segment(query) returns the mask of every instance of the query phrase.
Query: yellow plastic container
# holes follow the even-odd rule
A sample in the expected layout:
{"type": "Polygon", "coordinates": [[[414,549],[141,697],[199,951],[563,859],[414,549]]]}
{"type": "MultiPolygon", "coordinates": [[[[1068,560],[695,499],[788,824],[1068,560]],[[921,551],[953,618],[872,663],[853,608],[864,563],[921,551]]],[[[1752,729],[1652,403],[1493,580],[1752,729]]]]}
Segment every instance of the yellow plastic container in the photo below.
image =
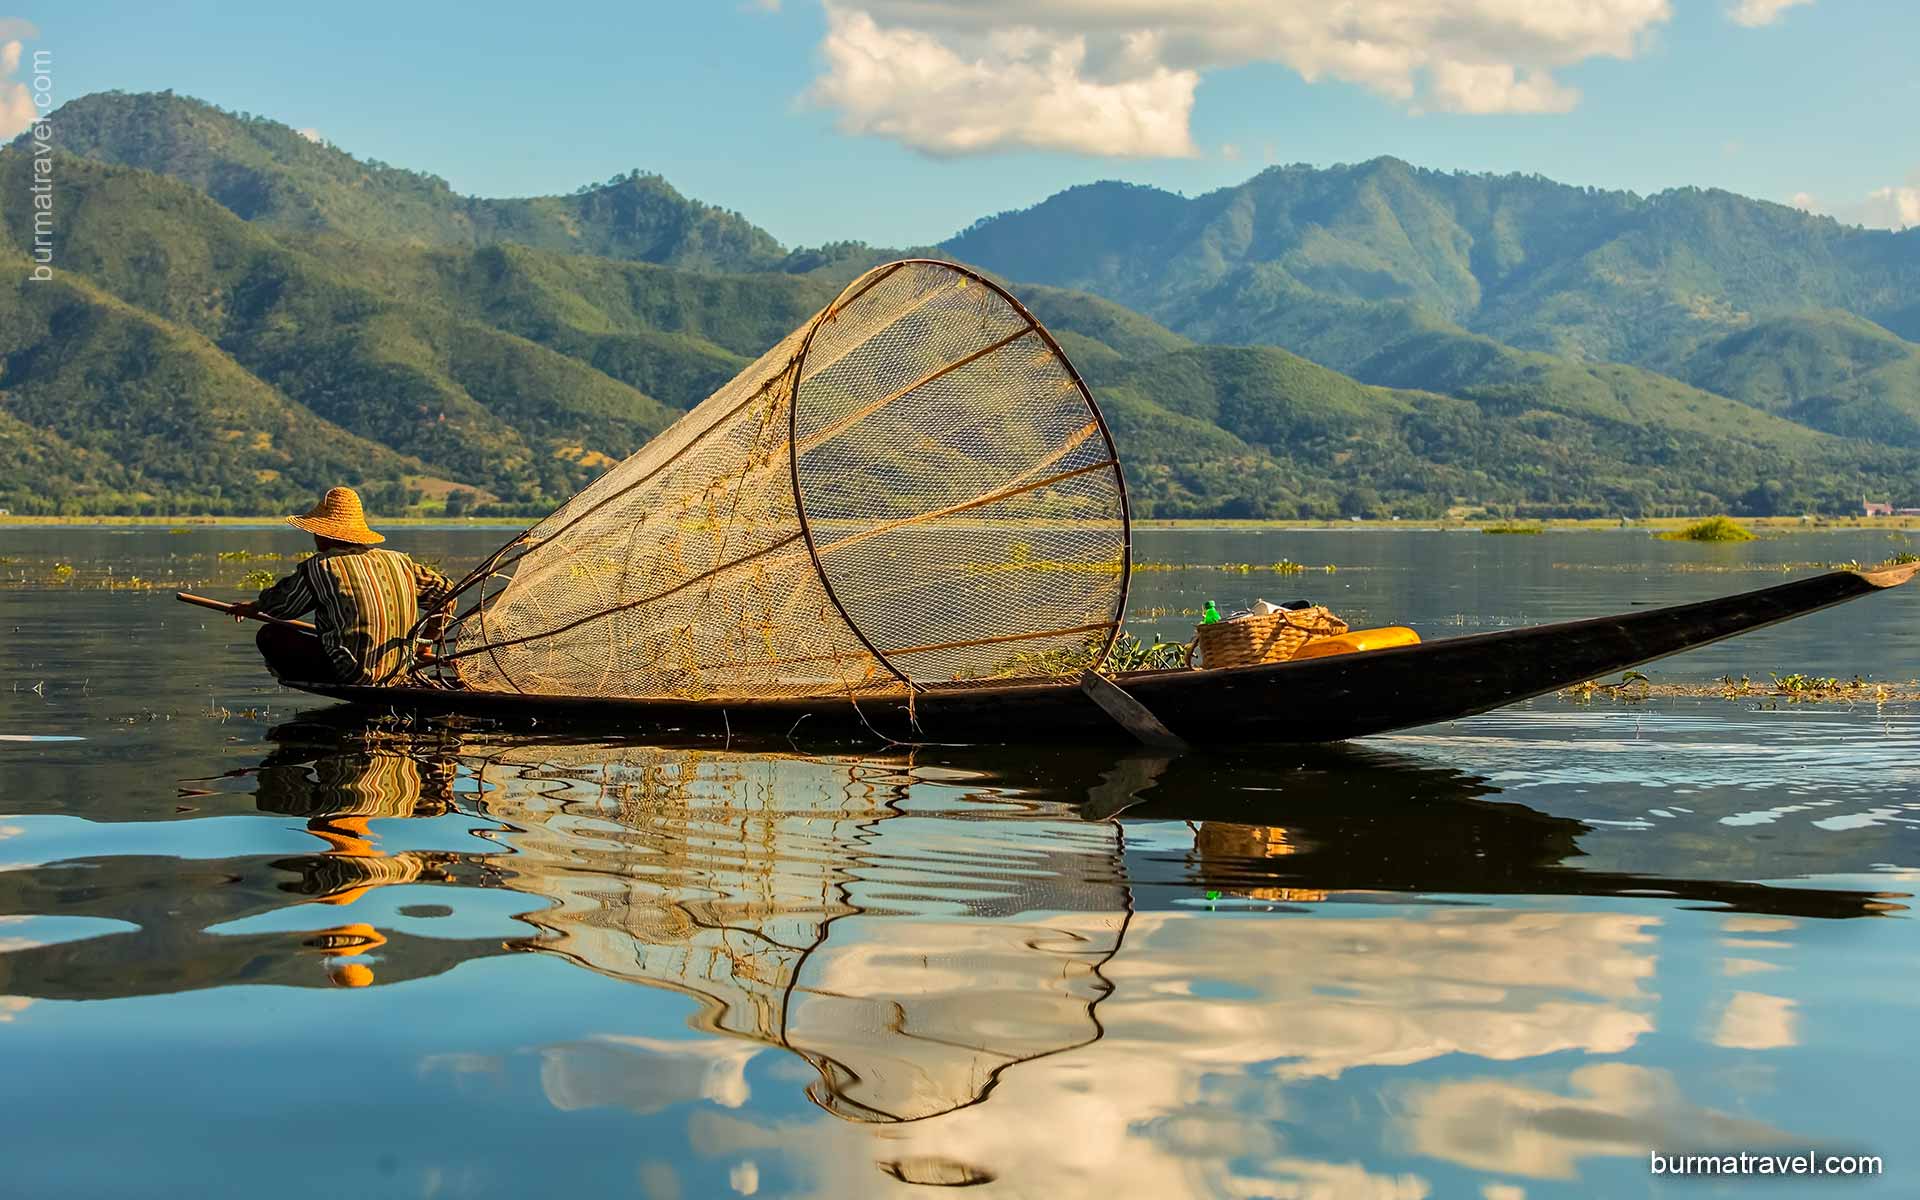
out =
{"type": "Polygon", "coordinates": [[[1294,661],[1419,644],[1420,638],[1414,631],[1407,627],[1393,626],[1359,630],[1351,630],[1344,634],[1311,640],[1288,661],[1294,661]]]}

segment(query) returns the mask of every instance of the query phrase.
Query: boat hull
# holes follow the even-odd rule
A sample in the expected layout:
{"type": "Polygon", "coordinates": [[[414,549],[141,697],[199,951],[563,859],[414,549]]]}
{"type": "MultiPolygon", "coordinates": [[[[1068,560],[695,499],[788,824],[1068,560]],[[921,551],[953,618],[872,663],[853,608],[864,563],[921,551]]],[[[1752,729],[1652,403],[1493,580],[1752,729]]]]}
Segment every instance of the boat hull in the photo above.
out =
{"type": "MultiPolygon", "coordinates": [[[[1452,638],[1410,646],[1262,666],[1216,670],[1138,673],[1120,677],[1119,682],[1180,738],[1195,744],[1302,743],[1335,742],[1477,714],[1898,586],[1912,579],[1920,563],[1874,572],[1838,571],[1729,597],[1626,614],[1452,638]]],[[[554,731],[575,728],[649,735],[824,737],[942,743],[1125,740],[1129,735],[1073,683],[1045,682],[924,690],[909,707],[906,699],[826,697],[728,701],[555,696],[420,688],[290,684],[313,693],[372,708],[430,715],[456,714],[554,731]]]]}

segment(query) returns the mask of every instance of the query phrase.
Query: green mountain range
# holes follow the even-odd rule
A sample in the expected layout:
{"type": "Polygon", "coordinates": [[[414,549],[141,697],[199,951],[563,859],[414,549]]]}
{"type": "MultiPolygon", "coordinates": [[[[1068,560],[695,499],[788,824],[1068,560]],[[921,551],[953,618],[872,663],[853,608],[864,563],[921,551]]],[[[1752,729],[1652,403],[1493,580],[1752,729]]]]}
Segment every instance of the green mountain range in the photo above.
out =
{"type": "Polygon", "coordinates": [[[659,177],[635,172],[562,196],[491,200],[459,196],[441,178],[355,157],[273,120],[223,111],[171,93],[101,93],[59,109],[58,145],[68,153],[170,176],[205,193],[242,218],[279,230],[344,234],[364,241],[454,245],[519,244],[562,252],[658,262],[697,269],[752,270],[776,267],[785,255],[774,239],[739,215],[686,199],[659,177]]]}
{"type": "Polygon", "coordinates": [[[1105,182],[1071,189],[1025,211],[984,219],[943,245],[948,252],[1024,279],[1095,291],[1205,340],[1298,341],[1335,346],[1337,356],[1352,360],[1357,343],[1291,310],[1314,299],[1344,302],[1343,325],[1364,312],[1382,330],[1422,323],[1466,329],[1514,346],[1581,360],[1651,364],[1678,342],[1741,329],[1762,317],[1817,308],[1847,310],[1900,336],[1920,338],[1920,228],[1897,233],[1843,226],[1832,219],[1715,190],[1675,189],[1650,197],[1562,185],[1536,176],[1492,176],[1422,170],[1388,157],[1351,166],[1271,168],[1240,185],[1189,199],[1147,187],[1105,182]]]}
{"type": "Polygon", "coordinates": [[[1539,351],[1606,376],[1617,389],[1661,386],[1618,370],[1623,365],[1652,369],[1827,432],[1920,448],[1920,392],[1901,369],[1859,376],[1914,354],[1920,333],[1920,231],[1869,230],[1720,191],[1679,189],[1651,197],[1565,186],[1538,177],[1443,174],[1385,158],[1333,169],[1275,167],[1240,185],[1190,200],[1151,188],[1105,183],[1068,190],[1031,209],[985,219],[943,245],[949,253],[1027,279],[1092,291],[1147,313],[1198,341],[1277,344],[1371,383],[1450,390],[1545,372],[1571,385],[1574,376],[1513,350],[1539,351]],[[1770,371],[1799,383],[1764,382],[1770,371]]]}
{"type": "MultiPolygon", "coordinates": [[[[1323,171],[1287,167],[1193,201],[1151,189],[1099,183],[975,225],[941,250],[1005,278],[1061,340],[1109,412],[1142,515],[1432,515],[1462,507],[1537,514],[1837,510],[1892,489],[1902,500],[1920,477],[1920,347],[1900,337],[1920,321],[1920,234],[1865,231],[1724,193],[1681,191],[1646,199],[1527,178],[1447,175],[1383,160],[1323,171]]],[[[337,481],[362,485],[378,512],[464,507],[542,513],[642,443],[816,310],[862,269],[900,253],[853,243],[790,251],[742,217],[683,198],[659,178],[635,173],[570,195],[501,201],[461,196],[433,177],[355,158],[284,126],[176,96],[105,93],[57,111],[58,268],[53,283],[28,280],[29,213],[3,198],[24,196],[32,153],[24,138],[0,153],[0,267],[19,281],[0,285],[0,506],[19,512],[256,512],[284,510],[337,481]]]]}

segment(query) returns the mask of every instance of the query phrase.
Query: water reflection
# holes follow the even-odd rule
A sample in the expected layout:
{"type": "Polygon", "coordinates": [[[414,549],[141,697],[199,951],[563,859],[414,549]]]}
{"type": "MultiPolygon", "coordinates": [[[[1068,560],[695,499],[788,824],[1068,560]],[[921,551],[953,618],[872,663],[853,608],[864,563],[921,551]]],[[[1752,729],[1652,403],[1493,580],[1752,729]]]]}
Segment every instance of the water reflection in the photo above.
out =
{"type": "MultiPolygon", "coordinates": [[[[1136,884],[1167,885],[1169,870],[1185,865],[1189,884],[1281,901],[1307,901],[1362,891],[1421,895],[1651,897],[1715,904],[1746,913],[1841,919],[1903,911],[1906,893],[1781,886],[1704,875],[1714,865],[1693,837],[1649,840],[1634,848],[1641,871],[1604,870],[1589,862],[1581,841],[1595,831],[1591,822],[1549,814],[1505,798],[1489,779],[1357,745],[1290,750],[1286,758],[1175,760],[1156,791],[1144,793],[1124,814],[1130,820],[1184,822],[1194,829],[1193,845],[1133,854],[1129,870],[1136,884]]],[[[1763,879],[1775,874],[1858,872],[1883,859],[1855,858],[1864,848],[1840,846],[1835,838],[1775,839],[1768,852],[1792,864],[1791,871],[1743,860],[1763,879]]],[[[1738,853],[1723,843],[1720,858],[1738,853]]]]}
{"type": "Polygon", "coordinates": [[[1687,1100],[1670,1072],[1623,1063],[1601,1063],[1557,1074],[1536,1084],[1489,1079],[1457,1080],[1402,1088],[1396,1097],[1403,1107],[1398,1120],[1404,1135],[1418,1152],[1476,1169],[1539,1179],[1574,1179],[1580,1159],[1601,1156],[1643,1156],[1649,1146],[1702,1150],[1741,1146],[1761,1154],[1804,1143],[1762,1121],[1705,1108],[1687,1100]]]}
{"type": "MultiPolygon", "coordinates": [[[[53,914],[113,923],[72,937],[0,937],[0,1021],[38,1000],[97,1000],[253,984],[376,990],[522,954],[691,999],[690,1035],[603,1026],[518,1046],[485,1039],[419,1057],[418,1076],[436,1090],[507,1089],[524,1055],[537,1062],[537,1093],[553,1113],[652,1119],[684,1110],[693,1148],[741,1173],[775,1148],[824,1195],[871,1190],[875,1179],[952,1187],[1015,1177],[1026,1192],[1432,1195],[1436,1165],[1526,1180],[1572,1179],[1585,1163],[1687,1141],[1761,1148],[1789,1135],[1693,1097],[1696,1084],[1665,1068],[1619,1061],[1664,1033],[1660,963],[1675,913],[1704,905],[1724,911],[1706,956],[1732,984],[1700,1005],[1688,1034],[1723,1050],[1769,1054],[1797,1046],[1805,1016],[1796,1000],[1764,985],[1770,954],[1805,921],[1898,913],[1901,895],[1716,879],[1650,852],[1640,873],[1583,867],[1588,824],[1509,801],[1488,778],[1374,751],[1296,749],[1255,759],[1038,752],[1020,761],[967,749],[838,756],[392,733],[309,721],[280,728],[259,766],[185,784],[188,793],[248,795],[260,815],[293,820],[314,850],[201,858],[101,854],[0,870],[0,921],[53,914]],[[1355,1076],[1384,1101],[1399,1167],[1355,1162],[1338,1087],[1355,1076]],[[813,1112],[781,1114],[777,1089],[807,1096],[813,1112]]],[[[639,1170],[663,1188],[678,1168],[654,1161],[639,1170]]]]}
{"type": "MultiPolygon", "coordinates": [[[[582,745],[485,750],[469,758],[486,813],[511,827],[507,886],[551,901],[524,918],[542,932],[531,944],[605,975],[687,991],[703,1002],[698,1028],[787,1048],[819,1073],[809,1095],[829,1111],[856,1120],[906,1122],[976,1103],[1010,1065],[1082,1045],[1099,1034],[1094,1010],[1111,989],[1100,970],[1119,946],[1128,911],[1115,827],[1029,814],[1014,833],[964,812],[930,813],[915,803],[915,787],[940,774],[899,759],[823,759],[582,745]]],[[[601,1072],[609,1046],[548,1057],[545,1076],[573,1095],[594,1087],[574,1077],[576,1061],[601,1072]]]]}
{"type": "MultiPolygon", "coordinates": [[[[391,854],[381,851],[369,824],[373,819],[439,816],[453,809],[453,784],[459,770],[452,753],[435,754],[425,745],[402,750],[386,744],[320,755],[278,749],[259,768],[255,800],[262,812],[305,817],[307,830],[329,847],[319,857],[287,861],[283,864],[300,875],[299,885],[282,884],[319,904],[349,906],[371,889],[399,884],[448,882],[448,855],[406,851],[391,854]]],[[[340,986],[365,987],[377,980],[372,964],[388,938],[366,923],[353,922],[311,932],[302,945],[322,954],[327,977],[340,986]]]]}
{"type": "MultiPolygon", "coordinates": [[[[83,856],[0,871],[0,914],[48,914],[109,920],[126,928],[94,937],[33,946],[0,955],[0,991],[54,999],[103,999],[245,984],[366,986],[376,980],[372,962],[390,960],[389,983],[444,971],[467,958],[501,952],[499,942],[470,939],[448,943],[309,913],[308,904],[344,909],[376,889],[399,884],[485,883],[494,870],[478,857],[440,850],[382,851],[369,825],[374,819],[431,816],[451,810],[449,781],[458,768],[452,755],[431,756],[420,745],[348,744],[326,750],[277,748],[257,768],[221,778],[252,777],[259,812],[300,817],[324,850],[299,856],[236,855],[189,860],[156,854],[83,856]],[[298,928],[259,929],[291,914],[298,928]]],[[[216,779],[182,780],[182,791],[207,793],[216,779]]]]}

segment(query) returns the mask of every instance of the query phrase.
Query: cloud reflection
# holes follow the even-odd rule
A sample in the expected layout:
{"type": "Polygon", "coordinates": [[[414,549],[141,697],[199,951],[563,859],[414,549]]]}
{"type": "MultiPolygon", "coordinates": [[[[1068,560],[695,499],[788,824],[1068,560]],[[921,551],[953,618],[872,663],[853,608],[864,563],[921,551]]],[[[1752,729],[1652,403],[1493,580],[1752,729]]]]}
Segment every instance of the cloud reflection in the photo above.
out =
{"type": "Polygon", "coordinates": [[[1393,1090],[1401,1111],[1398,1131],[1416,1152],[1483,1171],[1543,1179],[1574,1179],[1580,1159],[1597,1156],[1643,1156],[1651,1149],[1733,1146],[1755,1150],[1796,1141],[1770,1125],[1688,1103],[1669,1071],[1622,1063],[1598,1063],[1537,1083],[1490,1078],[1407,1085],[1393,1090]]]}

